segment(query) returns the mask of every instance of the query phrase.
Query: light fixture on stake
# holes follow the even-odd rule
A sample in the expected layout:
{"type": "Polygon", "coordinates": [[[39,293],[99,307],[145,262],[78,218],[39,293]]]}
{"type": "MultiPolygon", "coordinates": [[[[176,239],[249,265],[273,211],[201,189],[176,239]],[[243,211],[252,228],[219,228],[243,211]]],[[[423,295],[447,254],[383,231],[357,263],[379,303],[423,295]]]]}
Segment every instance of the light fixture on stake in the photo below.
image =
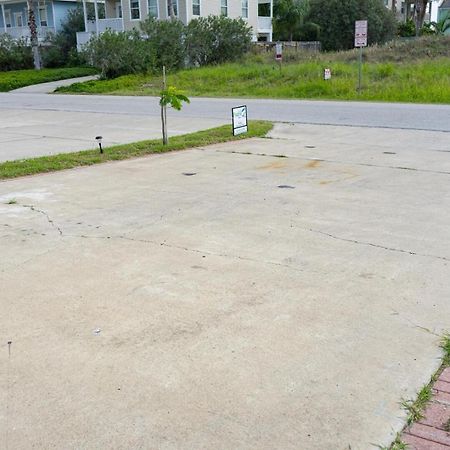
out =
{"type": "Polygon", "coordinates": [[[97,142],[99,146],[100,151],[101,155],[103,153],[102,142],[103,137],[101,136],[96,136],[95,139],[97,142]]]}

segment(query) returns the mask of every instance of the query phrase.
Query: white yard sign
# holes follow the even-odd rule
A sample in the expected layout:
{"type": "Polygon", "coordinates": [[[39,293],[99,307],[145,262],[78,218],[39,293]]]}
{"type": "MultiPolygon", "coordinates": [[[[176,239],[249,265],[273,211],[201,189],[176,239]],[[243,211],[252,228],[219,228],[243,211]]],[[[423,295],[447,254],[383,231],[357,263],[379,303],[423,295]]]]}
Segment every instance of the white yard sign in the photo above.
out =
{"type": "Polygon", "coordinates": [[[368,24],[367,20],[362,20],[360,21],[356,21],[355,24],[355,47],[365,47],[367,46],[367,42],[368,24]]]}
{"type": "Polygon", "coordinates": [[[233,135],[237,135],[242,133],[246,133],[248,131],[247,112],[247,107],[246,105],[232,108],[232,119],[233,131],[233,135]]]}

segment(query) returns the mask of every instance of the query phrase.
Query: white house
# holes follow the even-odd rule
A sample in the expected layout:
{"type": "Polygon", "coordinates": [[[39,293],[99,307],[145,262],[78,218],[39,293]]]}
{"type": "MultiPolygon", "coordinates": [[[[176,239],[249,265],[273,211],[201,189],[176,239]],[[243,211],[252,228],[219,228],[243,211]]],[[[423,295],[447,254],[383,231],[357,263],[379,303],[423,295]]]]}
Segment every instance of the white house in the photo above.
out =
{"type": "MultiPolygon", "coordinates": [[[[397,17],[401,20],[405,20],[407,18],[412,16],[414,11],[414,0],[385,0],[385,5],[392,10],[395,3],[395,9],[397,13],[397,17]]],[[[445,0],[430,0],[428,4],[427,13],[426,11],[425,20],[426,22],[431,21],[437,21],[438,9],[440,5],[445,0]]]]}
{"type": "Polygon", "coordinates": [[[115,31],[123,31],[138,27],[140,21],[150,17],[164,20],[169,18],[169,1],[172,2],[174,15],[185,24],[195,18],[213,15],[222,15],[232,18],[244,18],[253,29],[253,40],[272,41],[272,33],[273,0],[104,0],[104,18],[99,18],[99,5],[100,1],[94,0],[95,20],[88,20],[87,7],[87,0],[83,0],[83,6],[85,21],[85,31],[77,33],[77,43],[79,47],[88,42],[92,34],[98,34],[108,29],[115,31]]]}

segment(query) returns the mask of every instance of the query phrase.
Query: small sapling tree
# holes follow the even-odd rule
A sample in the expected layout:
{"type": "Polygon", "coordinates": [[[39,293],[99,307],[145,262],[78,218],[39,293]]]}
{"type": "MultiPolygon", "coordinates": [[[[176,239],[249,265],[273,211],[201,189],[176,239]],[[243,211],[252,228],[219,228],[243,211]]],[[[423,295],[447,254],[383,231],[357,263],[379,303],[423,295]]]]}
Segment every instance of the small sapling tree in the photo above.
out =
{"type": "Polygon", "coordinates": [[[167,105],[179,111],[182,107],[182,102],[190,103],[189,99],[183,92],[172,86],[166,87],[165,67],[163,67],[163,89],[160,94],[161,118],[162,124],[162,128],[163,144],[166,145],[168,144],[167,119],[167,105]]]}

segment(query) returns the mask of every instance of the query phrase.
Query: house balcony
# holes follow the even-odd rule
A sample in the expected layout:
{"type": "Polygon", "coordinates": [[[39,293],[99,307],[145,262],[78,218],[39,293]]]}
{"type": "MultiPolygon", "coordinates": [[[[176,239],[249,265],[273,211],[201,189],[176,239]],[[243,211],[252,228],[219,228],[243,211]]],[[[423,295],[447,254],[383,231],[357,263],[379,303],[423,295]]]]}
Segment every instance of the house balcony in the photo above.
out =
{"type": "Polygon", "coordinates": [[[272,17],[266,17],[258,16],[258,32],[271,32],[272,30],[272,17]]]}
{"type": "MultiPolygon", "coordinates": [[[[24,39],[28,40],[31,39],[31,35],[29,27],[26,26],[22,27],[7,27],[5,30],[0,29],[0,33],[4,31],[15,39],[24,39]]],[[[37,29],[38,38],[39,42],[44,41],[47,37],[49,33],[55,33],[55,27],[48,27],[38,26],[37,29]]]]}
{"type": "Polygon", "coordinates": [[[90,39],[92,35],[99,34],[108,30],[120,32],[120,31],[124,31],[124,23],[122,18],[104,18],[106,19],[91,20],[87,21],[86,26],[86,30],[83,32],[76,32],[77,44],[77,48],[80,50],[90,39]]]}

